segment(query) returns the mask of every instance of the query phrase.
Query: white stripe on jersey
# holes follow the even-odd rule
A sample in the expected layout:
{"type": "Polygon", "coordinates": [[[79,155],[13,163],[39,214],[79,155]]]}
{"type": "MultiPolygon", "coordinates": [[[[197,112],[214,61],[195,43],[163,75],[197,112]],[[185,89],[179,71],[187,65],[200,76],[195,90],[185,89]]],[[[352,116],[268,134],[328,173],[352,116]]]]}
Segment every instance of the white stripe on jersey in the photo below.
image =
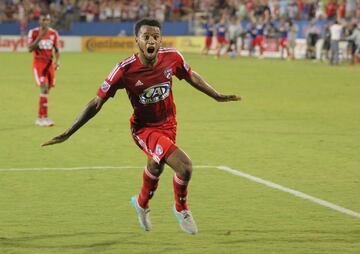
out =
{"type": "Polygon", "coordinates": [[[157,162],[158,163],[160,163],[160,158],[149,149],[146,144],[140,137],[136,135],[133,129],[132,130],[132,134],[140,146],[152,156],[153,160],[157,162]]]}
{"type": "Polygon", "coordinates": [[[159,51],[164,51],[174,52],[178,51],[174,48],[168,47],[166,48],[160,48],[159,51]]]}
{"type": "Polygon", "coordinates": [[[136,58],[133,54],[133,56],[127,59],[119,64],[117,64],[109,75],[108,78],[109,81],[113,81],[112,80],[120,69],[133,62],[136,61],[136,58]]]}
{"type": "Polygon", "coordinates": [[[111,80],[113,76],[119,68],[120,68],[118,64],[113,68],[113,69],[110,74],[109,74],[107,78],[110,80],[111,80]]]}
{"type": "Polygon", "coordinates": [[[136,59],[135,55],[133,55],[133,56],[127,59],[120,63],[120,67],[123,67],[135,61],[136,59]]]}
{"type": "Polygon", "coordinates": [[[185,60],[183,56],[179,51],[174,48],[160,48],[159,53],[164,53],[173,52],[178,54],[181,58],[183,62],[184,67],[187,71],[188,67],[186,65],[186,64],[185,60]]]}

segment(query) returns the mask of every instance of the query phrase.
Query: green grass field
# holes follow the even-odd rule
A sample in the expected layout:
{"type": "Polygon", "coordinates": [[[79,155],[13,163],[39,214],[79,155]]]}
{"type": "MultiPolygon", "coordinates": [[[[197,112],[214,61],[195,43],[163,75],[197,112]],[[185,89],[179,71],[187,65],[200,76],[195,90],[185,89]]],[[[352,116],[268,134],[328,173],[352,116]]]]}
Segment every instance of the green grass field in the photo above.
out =
{"type": "Polygon", "coordinates": [[[215,166],[226,166],[307,194],[360,213],[360,68],[347,66],[333,67],[320,63],[301,61],[288,62],[278,60],[238,59],[215,59],[196,55],[185,55],[189,64],[216,88],[224,93],[234,93],[244,96],[244,101],[237,103],[217,103],[183,82],[174,79],[174,95],[178,113],[178,133],[177,142],[191,157],[194,165],[208,165],[214,168],[195,168],[190,186],[189,203],[199,228],[199,235],[189,236],[181,231],[171,211],[173,203],[172,170],[167,167],[162,177],[158,190],[151,203],[153,228],[152,232],[143,232],[138,225],[136,215],[130,204],[130,197],[139,191],[145,156],[131,140],[128,120],[132,111],[126,95],[122,90],[106,104],[100,113],[65,143],[44,148],[39,145],[68,128],[85,105],[96,93],[98,87],[116,63],[127,56],[118,54],[62,53],[62,67],[57,74],[57,86],[51,93],[49,101],[50,116],[57,124],[52,129],[34,126],[39,92],[35,86],[31,66],[32,56],[26,53],[0,53],[1,110],[0,125],[0,254],[58,254],[183,253],[330,254],[360,254],[360,219],[315,203],[220,170],[216,170],[215,166]],[[134,167],[90,169],[90,167],[134,167]],[[58,170],[78,167],[85,168],[80,170],[58,170]]]}

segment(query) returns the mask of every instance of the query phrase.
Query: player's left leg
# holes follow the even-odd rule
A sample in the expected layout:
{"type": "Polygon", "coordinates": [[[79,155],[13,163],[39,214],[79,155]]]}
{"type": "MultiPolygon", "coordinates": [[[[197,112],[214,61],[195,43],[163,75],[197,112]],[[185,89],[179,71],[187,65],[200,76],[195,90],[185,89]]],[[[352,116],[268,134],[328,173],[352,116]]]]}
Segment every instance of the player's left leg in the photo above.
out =
{"type": "Polygon", "coordinates": [[[39,117],[41,120],[41,126],[48,127],[50,127],[54,125],[54,122],[48,118],[48,100],[49,90],[49,86],[46,82],[46,84],[42,84],[40,88],[40,92],[39,109],[39,117]]]}
{"type": "Polygon", "coordinates": [[[35,81],[36,79],[37,84],[40,88],[39,106],[38,117],[36,120],[35,124],[40,126],[49,127],[53,126],[54,122],[48,118],[48,97],[50,89],[50,88],[54,87],[54,70],[52,66],[47,66],[39,65],[34,67],[35,81]]]}
{"type": "Polygon", "coordinates": [[[187,201],[188,189],[188,185],[191,178],[192,172],[192,164],[191,160],[185,152],[179,148],[177,148],[166,158],[166,162],[175,172],[173,179],[173,183],[175,200],[175,205],[173,209],[175,215],[180,225],[181,229],[187,233],[192,234],[196,234],[198,231],[196,224],[194,220],[191,212],[188,207],[187,201]]]}

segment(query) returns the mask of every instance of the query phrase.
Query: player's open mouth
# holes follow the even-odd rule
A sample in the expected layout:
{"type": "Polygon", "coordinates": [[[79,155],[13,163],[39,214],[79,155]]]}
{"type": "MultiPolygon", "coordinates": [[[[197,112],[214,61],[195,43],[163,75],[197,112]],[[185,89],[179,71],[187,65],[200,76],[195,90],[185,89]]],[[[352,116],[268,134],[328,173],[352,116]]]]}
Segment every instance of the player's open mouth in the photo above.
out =
{"type": "Polygon", "coordinates": [[[156,48],[151,46],[147,48],[147,52],[150,54],[154,53],[155,49],[156,48]]]}

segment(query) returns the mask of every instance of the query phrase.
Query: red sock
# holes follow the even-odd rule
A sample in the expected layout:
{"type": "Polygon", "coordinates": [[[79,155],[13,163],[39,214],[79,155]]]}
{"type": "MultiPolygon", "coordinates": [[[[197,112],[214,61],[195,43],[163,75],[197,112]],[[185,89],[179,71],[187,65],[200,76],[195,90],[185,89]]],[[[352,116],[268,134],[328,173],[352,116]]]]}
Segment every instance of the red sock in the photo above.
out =
{"type": "Polygon", "coordinates": [[[147,168],[146,166],[143,173],[143,182],[141,190],[139,195],[138,200],[139,205],[143,208],[148,208],[148,203],[149,201],[152,197],[158,186],[159,178],[151,174],[147,168]]]}
{"type": "Polygon", "coordinates": [[[173,184],[175,200],[176,204],[175,202],[176,209],[177,211],[188,210],[187,199],[187,189],[189,181],[185,181],[175,174],[173,178],[173,184]]]}
{"type": "Polygon", "coordinates": [[[46,118],[48,113],[48,96],[43,94],[40,94],[39,105],[39,110],[38,114],[39,118],[46,118]]]}

